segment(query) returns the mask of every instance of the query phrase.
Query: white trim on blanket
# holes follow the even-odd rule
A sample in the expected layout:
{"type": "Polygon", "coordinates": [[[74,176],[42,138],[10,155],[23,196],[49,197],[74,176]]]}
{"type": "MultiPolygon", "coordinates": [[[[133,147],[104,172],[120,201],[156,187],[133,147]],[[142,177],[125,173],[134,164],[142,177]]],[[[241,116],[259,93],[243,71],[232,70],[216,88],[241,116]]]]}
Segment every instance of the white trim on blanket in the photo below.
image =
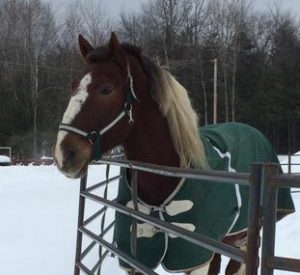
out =
{"type": "MultiPolygon", "coordinates": [[[[242,206],[242,201],[240,192],[240,188],[238,184],[235,184],[235,191],[237,202],[238,207],[235,218],[234,219],[226,235],[228,235],[231,231],[236,223],[240,215],[240,210],[242,206]]],[[[212,147],[218,154],[222,159],[227,158],[228,158],[228,171],[231,172],[236,172],[236,171],[231,165],[231,153],[229,152],[222,153],[219,149],[212,145],[212,147]]]]}

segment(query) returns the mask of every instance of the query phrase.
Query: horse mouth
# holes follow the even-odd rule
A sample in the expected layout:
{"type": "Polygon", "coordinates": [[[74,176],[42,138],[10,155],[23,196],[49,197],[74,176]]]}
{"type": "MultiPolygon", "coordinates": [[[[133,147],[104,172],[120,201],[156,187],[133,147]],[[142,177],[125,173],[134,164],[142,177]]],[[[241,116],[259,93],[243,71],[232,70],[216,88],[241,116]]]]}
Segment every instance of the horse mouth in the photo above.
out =
{"type": "Polygon", "coordinates": [[[80,166],[79,168],[74,171],[62,171],[65,176],[71,179],[77,179],[82,177],[86,175],[89,163],[88,161],[84,161],[80,166]]]}

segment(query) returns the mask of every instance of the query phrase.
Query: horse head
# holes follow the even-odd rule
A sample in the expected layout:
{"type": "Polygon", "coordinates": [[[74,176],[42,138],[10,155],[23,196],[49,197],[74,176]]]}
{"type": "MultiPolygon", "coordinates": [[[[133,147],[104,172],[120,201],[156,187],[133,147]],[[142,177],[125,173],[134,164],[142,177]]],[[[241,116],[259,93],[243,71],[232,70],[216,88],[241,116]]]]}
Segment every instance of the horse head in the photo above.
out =
{"type": "Polygon", "coordinates": [[[84,174],[88,165],[92,160],[100,158],[103,153],[122,143],[123,140],[128,136],[133,124],[138,108],[137,97],[133,88],[133,80],[132,73],[136,73],[134,66],[135,62],[122,48],[116,35],[112,33],[109,43],[105,46],[97,48],[93,48],[87,40],[80,35],[78,41],[81,54],[84,60],[85,65],[79,76],[73,81],[70,101],[66,110],[59,128],[56,144],[54,150],[54,157],[60,171],[70,178],[78,178],[84,174]]]}

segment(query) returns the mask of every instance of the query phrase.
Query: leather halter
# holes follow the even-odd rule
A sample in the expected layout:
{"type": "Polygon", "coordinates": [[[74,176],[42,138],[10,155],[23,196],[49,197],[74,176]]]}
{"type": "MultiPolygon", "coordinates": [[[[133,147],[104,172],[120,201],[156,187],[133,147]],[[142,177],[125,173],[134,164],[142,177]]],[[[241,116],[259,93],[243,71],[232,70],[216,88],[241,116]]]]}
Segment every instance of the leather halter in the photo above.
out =
{"type": "Polygon", "coordinates": [[[95,154],[95,160],[99,160],[103,153],[101,146],[101,138],[103,134],[104,134],[116,125],[126,114],[129,118],[129,124],[134,122],[132,113],[133,103],[137,98],[134,91],[133,84],[133,78],[130,71],[130,67],[128,65],[127,69],[128,73],[127,80],[127,93],[126,100],[122,109],[120,113],[110,123],[100,130],[94,130],[90,132],[86,132],[78,128],[72,126],[69,124],[60,123],[59,127],[59,131],[64,131],[74,133],[79,135],[87,139],[93,146],[95,154]]]}

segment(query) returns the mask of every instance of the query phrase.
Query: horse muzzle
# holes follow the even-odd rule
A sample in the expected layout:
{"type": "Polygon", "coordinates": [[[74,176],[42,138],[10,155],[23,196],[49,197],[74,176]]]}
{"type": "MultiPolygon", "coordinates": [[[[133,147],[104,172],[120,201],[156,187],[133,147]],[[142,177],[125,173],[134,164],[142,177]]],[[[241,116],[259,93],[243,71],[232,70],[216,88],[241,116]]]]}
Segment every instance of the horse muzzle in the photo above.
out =
{"type": "Polygon", "coordinates": [[[62,136],[58,136],[57,142],[53,151],[54,158],[58,168],[64,175],[70,178],[75,178],[73,179],[79,178],[86,174],[87,168],[91,160],[92,156],[92,147],[90,143],[77,136],[72,134],[73,133],[69,133],[62,136]]]}

